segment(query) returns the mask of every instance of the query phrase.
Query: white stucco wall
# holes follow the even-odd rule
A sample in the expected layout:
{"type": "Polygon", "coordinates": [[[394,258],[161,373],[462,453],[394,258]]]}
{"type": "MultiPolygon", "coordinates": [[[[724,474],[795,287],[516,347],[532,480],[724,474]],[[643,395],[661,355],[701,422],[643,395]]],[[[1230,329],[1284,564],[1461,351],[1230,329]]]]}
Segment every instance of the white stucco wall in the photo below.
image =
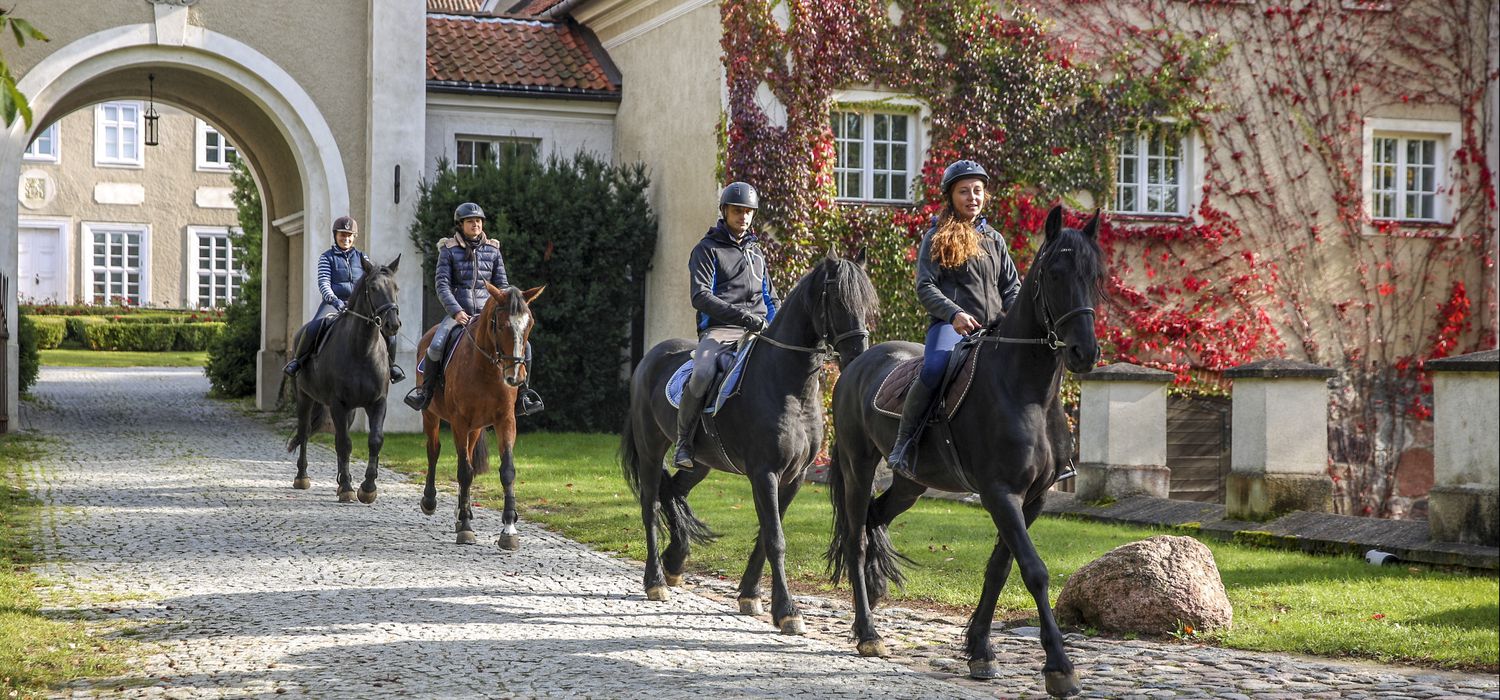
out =
{"type": "Polygon", "coordinates": [[[1304,379],[1279,378],[1273,380],[1243,378],[1234,380],[1232,394],[1232,434],[1231,465],[1232,471],[1250,474],[1274,473],[1285,474],[1324,474],[1327,468],[1328,414],[1328,391],[1326,378],[1304,379]]]}
{"type": "Polygon", "coordinates": [[[1475,485],[1494,489],[1500,486],[1500,425],[1500,386],[1495,372],[1435,372],[1434,377],[1434,455],[1435,483],[1441,486],[1475,485]]]}
{"type": "Polygon", "coordinates": [[[614,120],[619,104],[611,101],[556,99],[453,94],[432,92],[426,95],[425,160],[423,164],[423,175],[430,178],[435,174],[438,158],[445,157],[451,165],[456,159],[456,141],[459,137],[474,138],[518,138],[539,141],[539,157],[546,158],[553,155],[569,158],[580,151],[590,153],[610,162],[614,146],[614,120]]]}
{"type": "Polygon", "coordinates": [[[1080,433],[1080,461],[1084,463],[1130,466],[1166,466],[1166,383],[1160,382],[1084,381],[1081,386],[1079,425],[1080,433]]]}

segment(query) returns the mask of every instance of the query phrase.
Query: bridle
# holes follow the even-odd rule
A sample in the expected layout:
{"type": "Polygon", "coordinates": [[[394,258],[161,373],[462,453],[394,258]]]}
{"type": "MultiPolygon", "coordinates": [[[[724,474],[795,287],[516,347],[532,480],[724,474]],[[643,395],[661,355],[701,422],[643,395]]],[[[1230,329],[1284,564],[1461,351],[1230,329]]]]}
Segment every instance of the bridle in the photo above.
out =
{"type": "MultiPolygon", "coordinates": [[[[1046,296],[1042,292],[1042,284],[1039,278],[1032,290],[1033,302],[1041,309],[1045,338],[1019,338],[991,335],[982,330],[977,334],[964,339],[968,342],[985,342],[1019,344],[1040,344],[1055,352],[1067,346],[1060,339],[1057,332],[1061,325],[1077,316],[1087,315],[1092,318],[1095,314],[1095,309],[1090,306],[1081,306],[1055,317],[1046,296]]],[[[1052,250],[1046,249],[1039,254],[1033,265],[1040,265],[1052,254],[1052,250]]],[[[1072,248],[1061,248],[1058,253],[1072,252],[1072,248]]],[[[1047,272],[1044,267],[1039,273],[1046,276],[1047,272]]]]}
{"type": "Polygon", "coordinates": [[[395,309],[399,315],[399,305],[394,301],[388,301],[376,308],[371,298],[372,284],[365,283],[361,297],[365,306],[374,309],[369,315],[362,314],[354,308],[354,303],[346,306],[343,313],[351,315],[378,329],[382,331],[385,325],[384,318],[385,314],[395,309]]]}
{"type": "MultiPolygon", "coordinates": [[[[529,375],[529,363],[524,355],[508,354],[501,354],[500,337],[501,328],[500,319],[501,315],[498,310],[498,299],[496,299],[497,310],[491,312],[489,322],[492,338],[493,351],[487,351],[479,345],[472,332],[464,334],[477,352],[494,366],[503,372],[508,368],[511,376],[506,379],[515,383],[519,383],[519,370],[524,365],[529,375]]],[[[520,338],[516,338],[515,346],[524,347],[520,338]]]]}
{"type": "Polygon", "coordinates": [[[771,345],[782,349],[818,355],[820,365],[837,352],[837,345],[845,340],[855,337],[869,337],[869,331],[862,327],[855,328],[830,336],[832,329],[830,309],[830,286],[837,284],[837,277],[831,275],[824,281],[818,305],[822,314],[825,329],[820,336],[820,343],[812,347],[801,346],[785,343],[770,337],[759,331],[752,331],[748,333],[771,345]]]}

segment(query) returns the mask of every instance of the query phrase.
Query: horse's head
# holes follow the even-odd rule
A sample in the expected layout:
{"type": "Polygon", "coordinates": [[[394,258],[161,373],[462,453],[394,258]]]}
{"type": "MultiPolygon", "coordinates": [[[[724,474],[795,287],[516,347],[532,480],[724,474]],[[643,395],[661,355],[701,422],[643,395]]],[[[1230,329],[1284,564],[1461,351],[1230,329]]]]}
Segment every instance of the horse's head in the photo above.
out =
{"type": "Polygon", "coordinates": [[[400,330],[399,308],[397,302],[399,289],[396,277],[401,255],[398,255],[390,264],[377,266],[367,258],[362,259],[364,274],[351,297],[353,310],[368,322],[376,326],[385,337],[394,337],[400,330]]]}
{"type": "Polygon", "coordinates": [[[485,282],[489,298],[480,313],[477,326],[478,336],[481,346],[491,344],[494,349],[496,363],[502,367],[506,383],[513,387],[519,387],[529,379],[529,369],[525,355],[525,346],[535,322],[528,306],[541,294],[545,287],[538,287],[523,291],[513,286],[501,289],[485,282]]]}
{"type": "Polygon", "coordinates": [[[868,327],[878,311],[878,296],[864,268],[865,257],[863,249],[852,259],[844,259],[830,253],[814,272],[811,280],[814,284],[811,310],[814,326],[823,341],[837,352],[841,369],[870,346],[868,327]]]}
{"type": "Polygon", "coordinates": [[[1074,373],[1087,373],[1097,364],[1100,354],[1095,330],[1094,307],[1103,270],[1103,255],[1097,240],[1099,213],[1094,213],[1082,230],[1063,227],[1063,209],[1059,204],[1049,212],[1045,225],[1045,238],[1028,274],[1037,314],[1047,337],[1061,343],[1066,367],[1074,373]]]}

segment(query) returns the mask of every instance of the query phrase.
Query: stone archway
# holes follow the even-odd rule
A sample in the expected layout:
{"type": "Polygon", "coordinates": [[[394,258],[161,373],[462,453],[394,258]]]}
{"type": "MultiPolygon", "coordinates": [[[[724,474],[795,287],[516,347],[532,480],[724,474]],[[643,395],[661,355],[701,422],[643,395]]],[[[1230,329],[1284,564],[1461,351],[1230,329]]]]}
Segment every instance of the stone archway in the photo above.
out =
{"type": "MultiPolygon", "coordinates": [[[[16,232],[18,183],[22,152],[36,131],[77,108],[109,99],[144,98],[147,74],[154,74],[157,100],[182,107],[216,123],[243,151],[260,185],[265,208],[264,284],[257,406],[273,405],[279,372],[288,333],[316,303],[316,291],[304,282],[303,262],[318,253],[307,235],[299,238],[301,245],[289,245],[288,236],[299,236],[304,221],[322,222],[349,210],[350,194],[343,158],[329,124],[305,90],[273,60],[236,39],[188,24],[185,6],[158,11],[158,23],[113,26],[62,46],[31,68],[17,84],[30,97],[35,117],[32,130],[17,122],[0,145],[0,227],[0,269],[13,278],[16,270],[16,232]]],[[[17,395],[16,378],[11,373],[4,399],[13,415],[17,395]]],[[[7,295],[7,319],[15,318],[15,296],[7,295]]],[[[6,349],[13,368],[18,348],[12,339],[6,349]]]]}

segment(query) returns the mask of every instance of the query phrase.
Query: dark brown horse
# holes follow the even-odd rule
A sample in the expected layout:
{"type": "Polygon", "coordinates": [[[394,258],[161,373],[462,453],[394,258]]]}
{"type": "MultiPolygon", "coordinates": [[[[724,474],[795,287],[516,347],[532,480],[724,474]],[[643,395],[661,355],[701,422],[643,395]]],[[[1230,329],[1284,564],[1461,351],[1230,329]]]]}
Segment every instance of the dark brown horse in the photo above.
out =
{"type": "Polygon", "coordinates": [[[914,480],[897,475],[888,490],[872,502],[870,495],[877,464],[893,443],[898,421],[875,411],[872,400],[882,383],[901,362],[922,355],[922,346],[903,342],[881,343],[862,354],[844,369],[834,390],[835,442],[830,470],[830,495],[834,512],[833,539],[827,553],[835,582],[846,572],[852,585],[855,617],[853,628],[861,656],[887,655],[870,613],[890,582],[900,584],[898,557],[888,538],[887,527],[929,488],[976,492],[999,532],[976,608],[968,624],[966,646],[971,678],[986,679],[999,675],[990,632],[998,597],[1014,561],[1037,607],[1045,659],[1043,668],[1047,692],[1058,697],[1076,694],[1081,690],[1048,601],[1048,571],[1029,537],[1028,528],[1041,511],[1045,492],[1056,478],[1058,393],[1064,367],[1078,374],[1090,371],[1099,358],[1093,310],[1103,259],[1096,237],[1097,215],[1081,230],[1062,227],[1062,207],[1055,207],[1046,218],[1044,242],[1023,281],[1018,301],[996,328],[975,339],[978,366],[967,396],[949,421],[957,469],[944,460],[937,430],[927,430],[918,445],[914,480]]]}
{"type": "MultiPolygon", "coordinates": [[[[498,542],[502,548],[515,549],[520,545],[515,525],[518,519],[513,488],[515,474],[513,451],[516,434],[515,407],[517,388],[527,381],[529,370],[523,352],[534,322],[529,305],[544,289],[540,287],[522,291],[512,286],[502,290],[486,283],[490,297],[481,310],[467,325],[462,335],[448,341],[458,344],[447,363],[441,384],[422,414],[429,466],[420,508],[429,516],[436,511],[435,470],[441,452],[440,427],[444,419],[450,424],[457,455],[458,496],[456,530],[458,544],[475,544],[471,492],[473,477],[488,470],[488,450],[483,430],[493,426],[501,449],[501,480],[504,490],[503,530],[498,542]]],[[[429,329],[420,341],[416,354],[423,358],[435,330],[429,329]]]]}

